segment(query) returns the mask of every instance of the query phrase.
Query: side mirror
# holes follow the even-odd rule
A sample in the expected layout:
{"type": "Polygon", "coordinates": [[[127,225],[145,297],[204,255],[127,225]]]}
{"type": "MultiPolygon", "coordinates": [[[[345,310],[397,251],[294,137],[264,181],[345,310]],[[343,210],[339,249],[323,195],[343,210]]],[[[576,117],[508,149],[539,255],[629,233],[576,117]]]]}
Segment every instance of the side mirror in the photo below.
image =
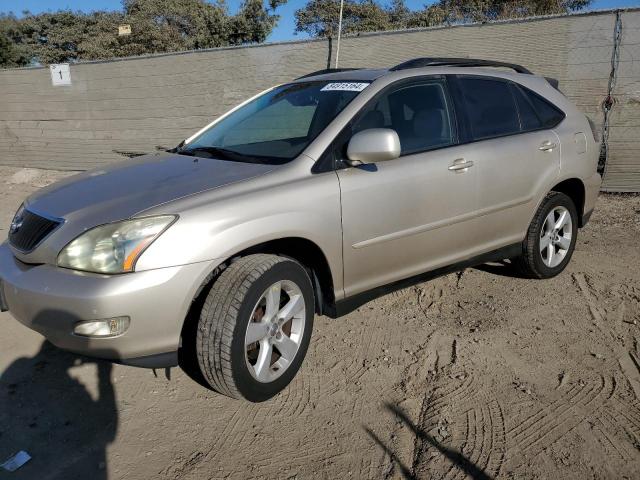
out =
{"type": "Polygon", "coordinates": [[[348,144],[347,153],[348,163],[353,166],[364,164],[381,162],[398,158],[400,156],[401,148],[400,141],[397,133],[393,129],[379,128],[373,128],[361,131],[352,136],[348,144]]]}

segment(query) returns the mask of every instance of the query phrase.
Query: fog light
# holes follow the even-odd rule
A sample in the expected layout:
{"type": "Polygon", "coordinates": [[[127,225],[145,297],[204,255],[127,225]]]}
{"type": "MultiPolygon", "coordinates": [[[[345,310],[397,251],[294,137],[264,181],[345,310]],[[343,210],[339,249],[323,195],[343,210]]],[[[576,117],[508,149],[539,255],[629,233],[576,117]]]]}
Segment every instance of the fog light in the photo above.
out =
{"type": "Polygon", "coordinates": [[[125,316],[107,319],[87,321],[78,323],[74,326],[74,334],[76,335],[90,337],[111,337],[123,334],[128,329],[130,322],[130,317],[125,316]]]}

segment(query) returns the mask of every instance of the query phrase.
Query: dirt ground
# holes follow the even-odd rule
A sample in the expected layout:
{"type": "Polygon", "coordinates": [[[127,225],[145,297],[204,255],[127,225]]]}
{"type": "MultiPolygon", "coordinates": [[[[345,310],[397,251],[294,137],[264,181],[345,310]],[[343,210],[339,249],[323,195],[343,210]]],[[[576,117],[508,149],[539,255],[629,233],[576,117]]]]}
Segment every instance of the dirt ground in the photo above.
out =
{"type": "MultiPolygon", "coordinates": [[[[580,234],[573,260],[563,274],[549,281],[514,279],[507,264],[488,265],[443,277],[381,298],[338,320],[317,317],[308,356],[297,378],[281,395],[264,404],[250,404],[228,399],[200,387],[178,369],[155,371],[113,365],[58,351],[5,313],[0,315],[0,463],[18,450],[26,450],[34,459],[12,475],[0,470],[0,478],[181,479],[292,479],[465,478],[640,478],[640,196],[601,195],[592,221],[580,234]]],[[[0,237],[4,238],[13,213],[28,192],[60,177],[61,173],[0,167],[0,237]]]]}

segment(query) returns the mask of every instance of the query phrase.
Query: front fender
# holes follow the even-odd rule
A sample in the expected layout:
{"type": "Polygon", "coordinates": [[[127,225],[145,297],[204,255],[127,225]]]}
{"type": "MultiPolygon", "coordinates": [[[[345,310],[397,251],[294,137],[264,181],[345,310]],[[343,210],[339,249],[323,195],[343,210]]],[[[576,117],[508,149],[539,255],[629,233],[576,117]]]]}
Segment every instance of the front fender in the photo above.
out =
{"type": "Polygon", "coordinates": [[[332,176],[326,175],[326,183],[320,177],[311,182],[304,182],[306,186],[292,192],[290,188],[266,192],[258,197],[251,194],[219,203],[205,204],[181,213],[179,220],[165,232],[142,254],[135,267],[136,271],[141,271],[213,260],[222,261],[248,248],[268,241],[286,238],[301,238],[315,243],[324,254],[331,270],[336,293],[342,292],[342,231],[340,209],[340,200],[337,182],[331,182],[332,176]]]}

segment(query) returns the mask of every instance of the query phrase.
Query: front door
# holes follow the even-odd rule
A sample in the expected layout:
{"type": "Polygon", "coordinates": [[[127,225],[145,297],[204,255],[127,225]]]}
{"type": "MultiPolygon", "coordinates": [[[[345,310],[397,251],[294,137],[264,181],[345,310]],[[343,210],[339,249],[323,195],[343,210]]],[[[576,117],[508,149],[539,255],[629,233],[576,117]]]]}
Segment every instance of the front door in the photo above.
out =
{"type": "Polygon", "coordinates": [[[474,245],[472,227],[477,199],[476,170],[466,157],[470,147],[456,145],[455,124],[445,80],[430,78],[390,87],[365,108],[351,130],[352,134],[368,128],[392,128],[399,134],[402,152],[399,159],[338,170],[341,193],[345,292],[348,296],[469,257],[474,245]]]}

